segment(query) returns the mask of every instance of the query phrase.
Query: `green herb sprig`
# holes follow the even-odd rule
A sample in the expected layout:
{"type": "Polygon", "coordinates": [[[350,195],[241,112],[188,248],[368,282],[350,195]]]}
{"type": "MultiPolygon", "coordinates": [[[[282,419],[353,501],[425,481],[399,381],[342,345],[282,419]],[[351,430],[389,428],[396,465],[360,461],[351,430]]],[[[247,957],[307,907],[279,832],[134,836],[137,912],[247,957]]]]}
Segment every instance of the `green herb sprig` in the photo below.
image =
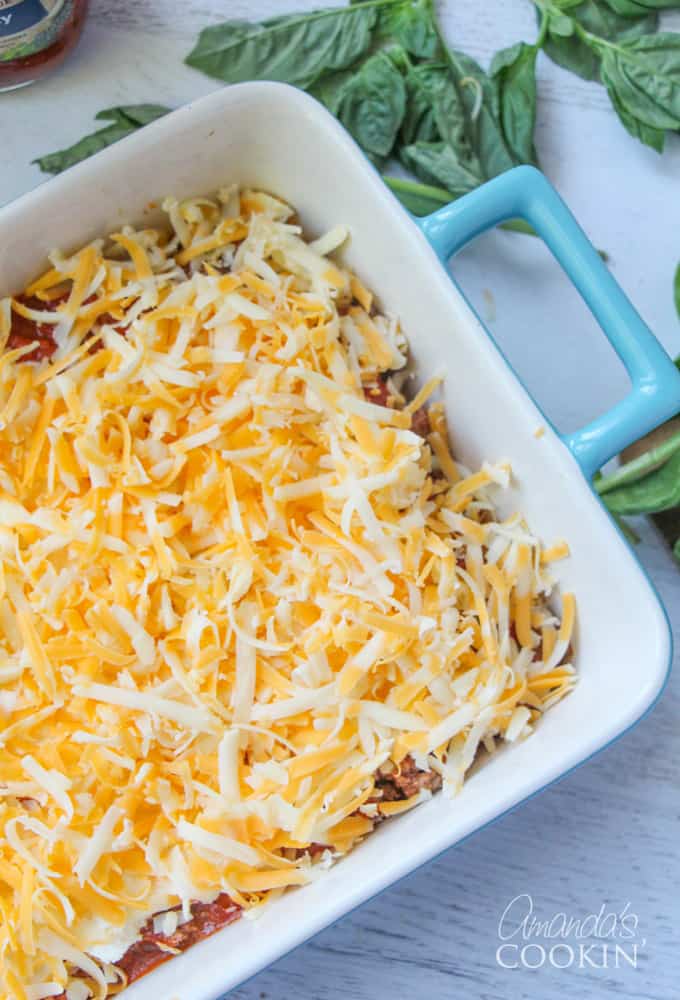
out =
{"type": "Polygon", "coordinates": [[[63,150],[40,157],[34,161],[43,172],[57,174],[111,145],[159,117],[167,113],[170,109],[161,105],[149,104],[120,106],[102,110],[95,115],[96,120],[111,122],[107,126],[84,137],[73,145],[63,150]]]}
{"type": "Polygon", "coordinates": [[[569,0],[533,0],[542,22],[548,21],[543,49],[554,61],[586,79],[599,79],[607,89],[613,107],[625,128],[636,138],[660,152],[664,149],[666,133],[680,131],[680,33],[657,32],[659,10],[680,6],[676,0],[582,0],[574,3],[569,0]]]}
{"type": "MultiPolygon", "coordinates": [[[[278,16],[259,22],[231,20],[204,28],[186,59],[187,64],[227,84],[251,80],[278,80],[303,88],[321,100],[346,127],[377,166],[384,171],[391,187],[412,211],[424,213],[459,196],[517,164],[538,162],[533,139],[536,116],[536,58],[541,50],[559,64],[585,78],[601,80],[625,129],[661,153],[668,133],[680,131],[680,33],[657,32],[659,11],[680,7],[680,0],[533,0],[540,26],[535,43],[521,42],[496,54],[487,73],[467,55],[447,47],[434,14],[433,0],[353,0],[346,6],[278,16]],[[418,180],[397,180],[386,165],[397,160],[418,180]]],[[[36,160],[45,172],[56,173],[125,136],[166,110],[152,104],[109,109],[96,116],[111,123],[67,149],[36,160]]]]}
{"type": "Polygon", "coordinates": [[[520,43],[498,54],[488,74],[470,57],[447,47],[436,20],[432,0],[357,0],[344,7],[268,19],[257,25],[233,20],[204,29],[186,61],[191,66],[230,84],[253,79],[277,80],[303,87],[319,99],[343,124],[384,175],[391,188],[412,212],[423,215],[470,191],[492,177],[520,163],[537,162],[533,138],[536,110],[535,62],[539,46],[520,43]],[[419,180],[406,180],[394,176],[387,163],[397,161],[419,180]]]}
{"type": "MultiPolygon", "coordinates": [[[[535,65],[540,45],[519,44],[498,53],[488,74],[470,57],[447,47],[436,20],[432,0],[355,0],[347,6],[265,19],[260,23],[232,20],[203,29],[186,63],[228,84],[251,80],[276,80],[298,86],[314,95],[342,122],[408,209],[418,215],[427,214],[516,165],[537,160],[533,139],[537,100],[535,65]],[[390,166],[397,161],[414,176],[410,179],[396,176],[390,166]]],[[[45,172],[57,173],[147,123],[149,106],[114,108],[99,114],[113,124],[86,137],[67,149],[36,160],[45,172]]],[[[532,228],[517,220],[506,227],[530,233],[532,228]]],[[[155,105],[153,118],[169,110],[155,105]]]]}

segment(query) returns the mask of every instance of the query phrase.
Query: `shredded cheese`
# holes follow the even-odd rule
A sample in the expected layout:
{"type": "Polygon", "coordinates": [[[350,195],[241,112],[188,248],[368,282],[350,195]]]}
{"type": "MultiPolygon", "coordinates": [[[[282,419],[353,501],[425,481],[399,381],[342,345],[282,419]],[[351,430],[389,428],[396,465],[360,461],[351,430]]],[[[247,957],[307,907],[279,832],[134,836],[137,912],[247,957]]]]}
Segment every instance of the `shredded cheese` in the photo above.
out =
{"type": "MultiPolygon", "coordinates": [[[[243,907],[256,906],[290,886],[306,883],[365,836],[381,817],[406,811],[430,796],[406,786],[395,802],[382,799],[380,769],[414,760],[456,793],[479,747],[527,737],[541,712],[573,687],[574,597],[564,593],[559,616],[549,608],[551,562],[569,555],[565,542],[544,550],[519,515],[499,521],[492,501],[511,481],[507,462],[466,471],[451,455],[441,403],[430,404],[427,438],[417,434],[414,416],[442,381],[437,374],[400,410],[396,384],[382,380],[406,365],[407,347],[397,321],[377,313],[372,295],[354,275],[327,258],[348,236],[342,225],[307,244],[287,205],[267,194],[229,190],[217,199],[167,200],[168,231],[126,228],[71,255],[52,254],[52,267],[29,287],[42,308],[22,297],[0,301],[0,506],[0,1000],[104,997],[112,981],[106,955],[119,957],[149,917],[227,893],[243,907]],[[53,330],[54,356],[32,359],[33,345],[13,343],[12,316],[53,330]]],[[[172,934],[177,912],[157,923],[172,934]]]]}

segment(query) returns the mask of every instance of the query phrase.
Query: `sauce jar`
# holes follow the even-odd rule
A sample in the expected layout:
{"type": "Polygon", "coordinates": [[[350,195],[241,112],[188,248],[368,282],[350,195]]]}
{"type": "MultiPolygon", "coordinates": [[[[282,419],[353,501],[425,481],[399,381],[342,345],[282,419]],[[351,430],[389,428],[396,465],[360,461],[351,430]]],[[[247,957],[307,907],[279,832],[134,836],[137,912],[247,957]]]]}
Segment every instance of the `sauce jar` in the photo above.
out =
{"type": "Polygon", "coordinates": [[[58,66],[75,46],[81,34],[90,0],[0,0],[0,91],[10,90],[33,82],[58,66]]]}

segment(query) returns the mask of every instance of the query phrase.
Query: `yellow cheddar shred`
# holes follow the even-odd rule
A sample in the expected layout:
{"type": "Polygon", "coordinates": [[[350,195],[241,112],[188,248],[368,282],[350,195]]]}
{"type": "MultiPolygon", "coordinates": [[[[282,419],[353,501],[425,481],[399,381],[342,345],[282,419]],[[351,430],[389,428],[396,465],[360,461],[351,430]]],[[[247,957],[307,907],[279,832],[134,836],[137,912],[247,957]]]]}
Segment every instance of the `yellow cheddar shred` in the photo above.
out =
{"type": "Polygon", "coordinates": [[[565,542],[543,550],[519,514],[500,521],[492,500],[511,480],[505,461],[470,470],[453,460],[442,403],[430,405],[427,438],[411,418],[443,380],[434,375],[406,405],[390,375],[407,364],[406,339],[360,280],[328,256],[348,235],[343,226],[307,243],[289,206],[269,194],[233,190],[213,199],[167,200],[168,229],[124,229],[67,257],[55,252],[49,269],[23,294],[0,305],[0,540],[0,1000],[59,995],[104,997],[116,978],[111,969],[151,916],[226,894],[240,907],[260,906],[290,886],[304,886],[369,833],[380,819],[406,811],[428,798],[431,785],[386,796],[381,774],[437,771],[455,794],[479,746],[526,737],[542,711],[573,687],[574,596],[564,593],[552,611],[549,564],[569,554],[565,542]],[[12,340],[11,315],[53,330],[53,354],[36,361],[33,346],[12,340]]]}

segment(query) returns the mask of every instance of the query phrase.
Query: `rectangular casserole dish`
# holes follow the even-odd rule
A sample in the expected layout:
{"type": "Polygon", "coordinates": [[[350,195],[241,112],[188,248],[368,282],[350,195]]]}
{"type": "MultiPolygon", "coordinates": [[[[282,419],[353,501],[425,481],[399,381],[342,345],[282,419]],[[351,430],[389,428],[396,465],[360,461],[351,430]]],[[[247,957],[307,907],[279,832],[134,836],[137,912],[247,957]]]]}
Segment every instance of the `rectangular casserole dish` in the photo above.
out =
{"type": "Polygon", "coordinates": [[[519,508],[541,539],[568,538],[573,556],[557,570],[562,588],[575,591],[579,604],[578,684],[574,692],[549,713],[529,740],[499,753],[473,774],[454,801],[442,795],[381,828],[325,877],[278,900],[256,921],[242,920],[158,969],[124,993],[131,1000],[167,995],[183,1000],[213,1000],[372,896],[563,775],[624,732],[647,711],[663,688],[671,660],[670,628],[654,590],[589,485],[590,475],[606,460],[680,408],[680,375],[632,308],[554,191],[537,171],[521,167],[428,218],[415,222],[398,204],[349,137],[322,107],[299,91],[277,84],[249,84],[228,88],[184,108],[0,210],[0,295],[17,291],[38,273],[52,247],[75,248],[128,222],[142,222],[165,194],[183,197],[205,193],[231,181],[271,191],[294,205],[309,236],[339,222],[348,225],[352,236],[344,260],[378,296],[382,306],[400,317],[418,369],[427,375],[445,366],[444,398],[455,451],[468,466],[508,457],[516,480],[500,513],[519,508]],[[580,290],[629,370],[634,385],[630,397],[592,424],[565,439],[554,430],[517,379],[442,266],[443,261],[476,234],[506,218],[520,215],[533,224],[580,290]]]}

